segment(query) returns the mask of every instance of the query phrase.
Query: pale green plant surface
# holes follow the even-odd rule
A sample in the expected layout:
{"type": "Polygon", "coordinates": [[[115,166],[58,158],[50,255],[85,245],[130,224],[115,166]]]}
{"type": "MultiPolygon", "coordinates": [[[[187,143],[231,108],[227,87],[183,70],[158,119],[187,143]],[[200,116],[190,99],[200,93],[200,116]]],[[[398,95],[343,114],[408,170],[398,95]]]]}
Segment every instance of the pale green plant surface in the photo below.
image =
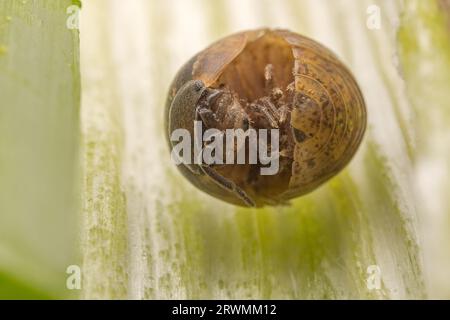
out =
{"type": "Polygon", "coordinates": [[[95,7],[95,2],[92,9],[86,12],[87,20],[82,29],[86,41],[82,42],[81,48],[83,53],[81,70],[83,75],[82,83],[83,89],[82,103],[83,161],[84,166],[83,179],[83,222],[81,240],[81,245],[83,252],[83,277],[91,280],[84,282],[84,292],[95,292],[97,297],[122,298],[126,296],[128,259],[127,240],[128,230],[124,196],[121,184],[121,169],[123,153],[123,134],[120,105],[120,93],[115,82],[116,72],[114,62],[111,55],[111,43],[110,32],[106,25],[96,23],[107,19],[105,11],[95,7]],[[95,43],[95,47],[85,46],[88,41],[95,43]]]}

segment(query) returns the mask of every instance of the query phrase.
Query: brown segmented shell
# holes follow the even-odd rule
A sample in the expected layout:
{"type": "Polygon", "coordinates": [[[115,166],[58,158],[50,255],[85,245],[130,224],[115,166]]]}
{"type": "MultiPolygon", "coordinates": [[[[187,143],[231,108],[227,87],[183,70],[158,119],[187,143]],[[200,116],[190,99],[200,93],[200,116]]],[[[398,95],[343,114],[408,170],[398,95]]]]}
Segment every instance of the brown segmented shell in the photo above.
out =
{"type": "MultiPolygon", "coordinates": [[[[274,30],[262,29],[237,33],[218,41],[196,55],[182,67],[173,81],[166,104],[166,125],[168,124],[171,103],[181,86],[191,80],[202,80],[206,87],[215,88],[226,88],[235,93],[248,104],[245,109],[256,128],[268,128],[267,122],[261,120],[257,109],[250,107],[251,102],[267,95],[264,79],[265,66],[272,64],[275,86],[284,92],[280,104],[289,109],[287,122],[280,125],[280,139],[282,155],[280,159],[280,171],[274,176],[255,176],[255,165],[226,165],[217,169],[220,174],[235,183],[254,199],[257,206],[278,204],[307,193],[338,173],[352,158],[361,142],[366,126],[366,110],[361,92],[351,73],[330,50],[313,40],[286,30],[274,30]]],[[[179,168],[184,176],[200,189],[216,197],[231,203],[242,205],[242,201],[233,194],[224,190],[205,176],[194,174],[181,164],[179,168]]]]}

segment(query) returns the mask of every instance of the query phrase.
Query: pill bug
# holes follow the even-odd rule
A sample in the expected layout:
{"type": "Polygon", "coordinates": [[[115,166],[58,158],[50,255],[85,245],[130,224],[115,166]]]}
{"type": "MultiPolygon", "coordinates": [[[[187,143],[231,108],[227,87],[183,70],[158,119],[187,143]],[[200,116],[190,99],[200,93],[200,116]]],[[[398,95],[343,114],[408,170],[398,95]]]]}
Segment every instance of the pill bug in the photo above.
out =
{"type": "Polygon", "coordinates": [[[205,129],[215,127],[223,132],[227,129],[279,129],[279,146],[278,151],[279,171],[273,175],[261,175],[259,170],[263,165],[259,163],[212,165],[199,164],[195,165],[178,165],[179,170],[195,186],[213,196],[233,204],[245,206],[257,206],[286,204],[288,200],[310,192],[342,170],[350,161],[360,145],[366,126],[366,110],[362,94],[352,74],[331,51],[314,40],[287,30],[258,29],[236,33],[218,41],[194,56],[179,70],[170,87],[165,108],[165,129],[171,151],[174,145],[170,138],[174,129],[183,128],[193,133],[194,120],[201,121],[205,129]]]}

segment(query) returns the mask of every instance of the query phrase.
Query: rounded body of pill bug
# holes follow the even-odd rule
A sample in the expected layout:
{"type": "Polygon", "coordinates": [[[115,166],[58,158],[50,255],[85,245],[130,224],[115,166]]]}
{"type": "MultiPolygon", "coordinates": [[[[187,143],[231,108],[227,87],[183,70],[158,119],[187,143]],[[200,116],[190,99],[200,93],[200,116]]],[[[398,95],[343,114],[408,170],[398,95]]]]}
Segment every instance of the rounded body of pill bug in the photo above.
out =
{"type": "Polygon", "coordinates": [[[260,175],[262,163],[231,164],[204,166],[178,165],[179,170],[195,186],[213,196],[237,205],[258,206],[283,204],[291,199],[310,192],[342,170],[350,161],[360,145],[366,126],[366,110],[362,94],[352,74],[331,51],[314,40],[286,30],[259,29],[237,33],[216,42],[190,59],[177,74],[170,88],[165,109],[166,133],[171,151],[175,144],[169,140],[174,129],[183,128],[193,133],[194,120],[203,121],[204,129],[215,127],[223,132],[227,129],[279,129],[279,169],[275,175],[260,175]]]}

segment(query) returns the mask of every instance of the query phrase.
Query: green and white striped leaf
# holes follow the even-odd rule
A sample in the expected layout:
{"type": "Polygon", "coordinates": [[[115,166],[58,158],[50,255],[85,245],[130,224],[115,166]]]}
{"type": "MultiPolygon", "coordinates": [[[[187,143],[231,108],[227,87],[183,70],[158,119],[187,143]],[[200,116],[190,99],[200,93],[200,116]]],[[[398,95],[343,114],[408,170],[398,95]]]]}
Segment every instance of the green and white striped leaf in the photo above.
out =
{"type": "Polygon", "coordinates": [[[79,148],[80,135],[79,124],[80,101],[79,46],[78,31],[66,28],[68,16],[66,10],[74,2],[66,0],[55,1],[51,0],[1,0],[0,5],[0,298],[55,298],[67,296],[66,281],[66,267],[77,262],[76,240],[78,236],[80,175],[79,148]]]}
{"type": "Polygon", "coordinates": [[[277,299],[352,298],[361,299],[450,298],[450,283],[446,272],[450,268],[449,239],[450,202],[447,195],[449,187],[450,134],[449,130],[450,24],[447,0],[275,0],[175,0],[159,1],[137,0],[85,0],[80,15],[80,45],[76,18],[80,1],[58,0],[0,1],[0,298],[44,298],[167,299],[260,298],[277,299]],[[184,62],[215,40],[236,31],[263,27],[287,28],[315,39],[334,50],[351,69],[363,91],[368,110],[368,131],[357,155],[343,172],[309,195],[294,200],[292,206],[257,209],[237,208],[212,198],[191,186],[172,165],[163,130],[164,103],[171,79],[184,62]],[[69,291],[66,286],[68,265],[81,266],[82,291],[69,291]],[[380,29],[367,24],[379,8],[380,29]]]}

